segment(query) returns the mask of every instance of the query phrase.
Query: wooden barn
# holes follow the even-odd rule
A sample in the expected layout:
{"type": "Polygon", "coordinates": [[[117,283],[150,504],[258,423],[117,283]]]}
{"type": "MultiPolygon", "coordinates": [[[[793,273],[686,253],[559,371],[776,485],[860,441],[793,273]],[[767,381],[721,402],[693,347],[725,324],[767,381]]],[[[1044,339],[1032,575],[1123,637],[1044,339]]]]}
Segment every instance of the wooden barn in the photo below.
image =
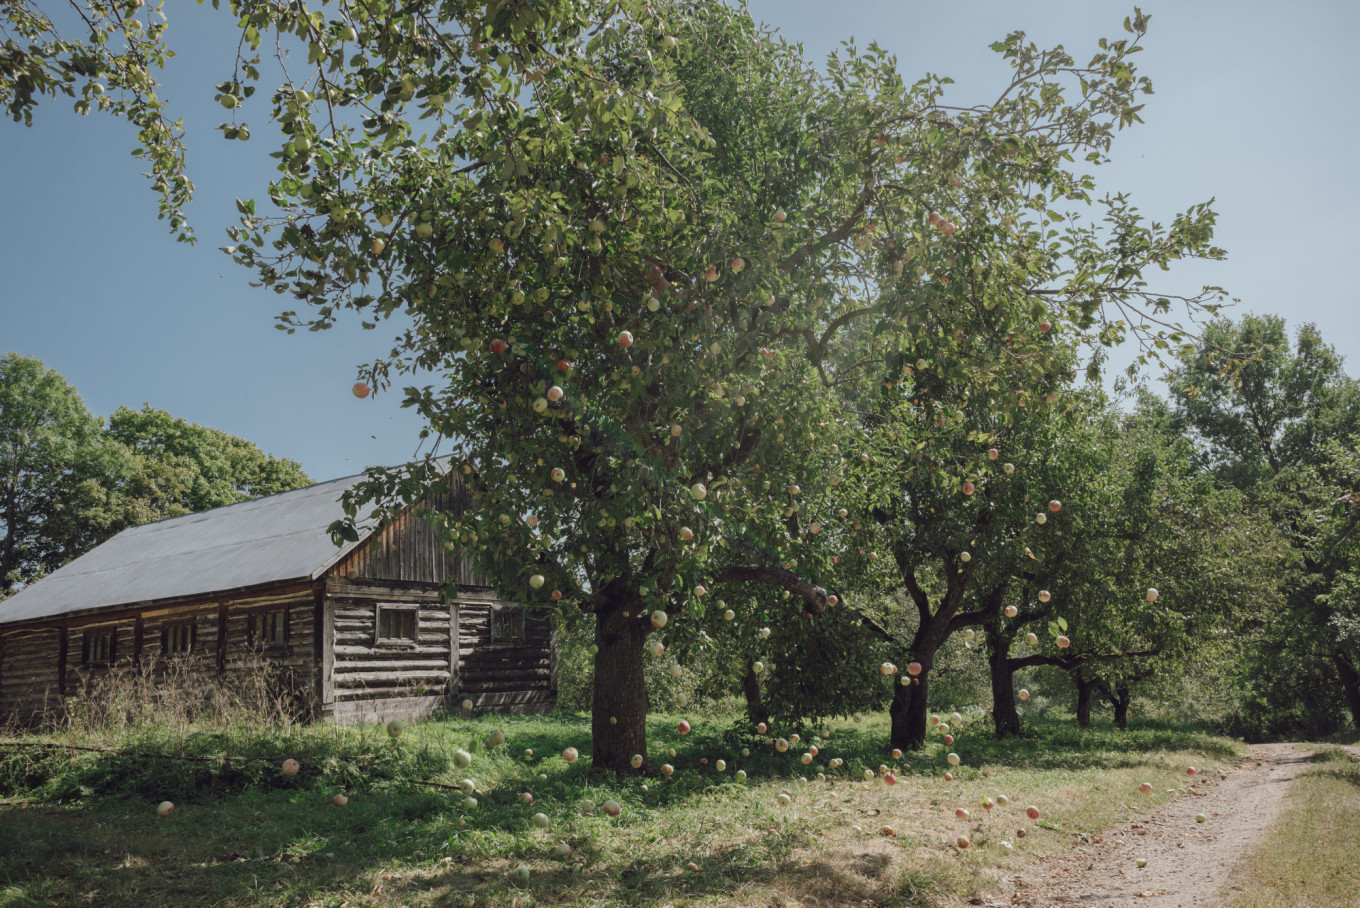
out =
{"type": "Polygon", "coordinates": [[[240,669],[247,656],[279,663],[313,716],[343,722],[420,718],[470,699],[476,708],[540,713],[556,707],[555,659],[548,620],[499,597],[489,581],[446,552],[422,512],[465,507],[467,493],[454,473],[443,492],[338,549],[328,530],[342,515],[340,496],[363,477],[358,476],[129,529],[0,604],[0,719],[30,720],[60,712],[65,701],[114,666],[135,666],[154,676],[172,666],[221,675],[240,669]],[[450,579],[457,582],[456,598],[446,595],[450,579]]]}

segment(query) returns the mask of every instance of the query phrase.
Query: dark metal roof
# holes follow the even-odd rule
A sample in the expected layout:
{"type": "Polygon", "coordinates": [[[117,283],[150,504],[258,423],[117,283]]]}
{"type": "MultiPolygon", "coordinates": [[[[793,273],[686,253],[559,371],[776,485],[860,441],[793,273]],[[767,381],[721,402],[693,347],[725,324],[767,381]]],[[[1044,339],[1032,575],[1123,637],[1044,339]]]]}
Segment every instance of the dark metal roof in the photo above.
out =
{"type": "Polygon", "coordinates": [[[363,479],[362,474],[128,529],[0,603],[0,626],[165,599],[190,597],[283,581],[316,579],[372,533],[362,533],[359,541],[337,548],[327,530],[332,522],[345,516],[339,500],[343,492],[363,479]]]}

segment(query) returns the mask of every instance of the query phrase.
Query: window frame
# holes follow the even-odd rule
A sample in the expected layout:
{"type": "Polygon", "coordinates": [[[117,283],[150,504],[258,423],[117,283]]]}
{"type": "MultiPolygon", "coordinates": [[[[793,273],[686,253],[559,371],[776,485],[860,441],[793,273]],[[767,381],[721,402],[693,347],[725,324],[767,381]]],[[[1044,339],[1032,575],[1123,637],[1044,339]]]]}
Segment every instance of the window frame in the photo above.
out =
{"type": "Polygon", "coordinates": [[[197,619],[192,618],[161,622],[161,658],[173,658],[179,656],[194,655],[197,642],[197,619]],[[170,646],[172,632],[181,629],[188,629],[188,643],[185,649],[171,651],[170,646]]]}
{"type": "Polygon", "coordinates": [[[84,629],[82,633],[82,654],[81,663],[82,667],[91,668],[107,667],[113,664],[117,655],[117,626],[104,626],[84,629]],[[107,655],[102,659],[94,658],[92,654],[93,648],[92,644],[95,639],[104,637],[108,639],[107,655]]]}
{"type": "Polygon", "coordinates": [[[527,638],[526,610],[522,604],[497,604],[492,607],[489,622],[490,643],[495,644],[507,644],[524,643],[527,638]]]}
{"type": "Polygon", "coordinates": [[[287,650],[291,642],[291,615],[288,605],[284,605],[252,610],[247,616],[247,641],[250,648],[263,651],[280,650],[287,650]],[[275,615],[280,615],[282,635],[280,640],[271,640],[265,639],[269,618],[275,615]]]}
{"type": "MultiPolygon", "coordinates": [[[[374,646],[416,647],[419,642],[419,605],[404,603],[375,603],[374,646]],[[410,636],[383,636],[383,619],[386,614],[410,615],[410,636]]],[[[407,619],[403,618],[403,625],[407,619]]]]}

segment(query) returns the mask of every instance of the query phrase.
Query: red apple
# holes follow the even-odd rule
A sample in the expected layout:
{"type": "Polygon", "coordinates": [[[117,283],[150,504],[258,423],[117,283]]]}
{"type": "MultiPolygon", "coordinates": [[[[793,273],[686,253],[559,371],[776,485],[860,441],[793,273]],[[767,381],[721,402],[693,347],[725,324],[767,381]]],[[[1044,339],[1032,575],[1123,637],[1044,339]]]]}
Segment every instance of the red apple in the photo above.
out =
{"type": "Polygon", "coordinates": [[[1041,602],[1046,602],[1050,601],[1051,597],[1050,591],[1043,589],[1038,592],[1038,597],[1041,602]]]}
{"type": "Polygon", "coordinates": [[[970,481],[965,481],[962,485],[962,491],[967,497],[973,494],[975,490],[975,485],[970,481]]]}
{"type": "Polygon", "coordinates": [[[923,670],[923,666],[919,662],[913,661],[908,664],[907,669],[908,674],[915,676],[920,675],[923,670]]]}
{"type": "Polygon", "coordinates": [[[565,359],[561,359],[556,362],[556,367],[559,372],[566,373],[570,371],[572,367],[570,361],[565,359]]]}
{"type": "Polygon", "coordinates": [[[499,238],[492,238],[489,243],[489,247],[492,252],[496,254],[501,254],[504,250],[504,241],[499,238]]]}
{"type": "Polygon", "coordinates": [[[1149,782],[1145,782],[1139,785],[1139,792],[1145,795],[1151,794],[1153,790],[1153,786],[1149,782]]]}
{"type": "Polygon", "coordinates": [[[999,451],[995,448],[991,448],[988,452],[988,456],[989,460],[996,460],[999,456],[999,451]]]}
{"type": "Polygon", "coordinates": [[[356,382],[352,389],[354,396],[361,399],[368,397],[370,393],[370,388],[365,382],[356,382]]]}
{"type": "Polygon", "coordinates": [[[534,800],[533,795],[527,791],[522,794],[522,801],[527,805],[532,805],[534,800]]]}
{"type": "Polygon", "coordinates": [[[564,393],[561,387],[555,385],[548,389],[546,396],[549,400],[554,402],[558,401],[562,398],[564,393]]]}
{"type": "Polygon", "coordinates": [[[784,210],[780,209],[775,212],[772,219],[777,223],[781,224],[786,222],[787,216],[784,210]]]}
{"type": "Polygon", "coordinates": [[[1019,698],[1023,701],[1027,701],[1030,697],[1030,692],[1026,689],[1021,689],[1018,694],[1019,698]]]}
{"type": "Polygon", "coordinates": [[[283,774],[289,776],[294,776],[299,772],[300,764],[295,759],[289,758],[284,761],[282,767],[283,774]]]}
{"type": "Polygon", "coordinates": [[[670,764],[664,764],[661,768],[662,774],[666,776],[671,776],[674,771],[674,767],[670,764]]]}
{"type": "Polygon", "coordinates": [[[953,235],[956,231],[956,226],[951,222],[945,221],[941,228],[943,233],[948,237],[953,235]]]}
{"type": "Polygon", "coordinates": [[[620,815],[621,811],[621,806],[618,802],[611,799],[606,801],[602,806],[603,812],[612,817],[616,817],[620,815]]]}
{"type": "Polygon", "coordinates": [[[682,735],[688,735],[691,730],[691,724],[684,720],[682,720],[678,723],[677,728],[678,732],[682,735]]]}
{"type": "Polygon", "coordinates": [[[500,355],[504,354],[508,348],[508,345],[506,341],[502,339],[495,339],[490,342],[489,348],[493,354],[500,355]]]}
{"type": "Polygon", "coordinates": [[[944,734],[944,743],[951,746],[954,741],[954,736],[951,734],[944,734]]]}
{"type": "Polygon", "coordinates": [[[628,331],[624,330],[618,336],[618,342],[621,346],[626,348],[631,346],[634,341],[633,335],[628,331]]]}
{"type": "Polygon", "coordinates": [[[342,793],[337,793],[333,798],[333,804],[337,807],[343,807],[347,805],[348,801],[347,796],[342,793]]]}
{"type": "Polygon", "coordinates": [[[1026,815],[1032,820],[1037,820],[1040,816],[1040,812],[1037,807],[1033,806],[1026,807],[1026,815]]]}
{"type": "Polygon", "coordinates": [[[579,753],[577,749],[573,747],[568,747],[563,751],[562,755],[565,762],[574,763],[579,759],[579,753]]]}
{"type": "Polygon", "coordinates": [[[894,760],[898,760],[902,758],[902,752],[900,749],[894,748],[891,753],[891,755],[894,760]]]}
{"type": "Polygon", "coordinates": [[[952,772],[946,771],[944,774],[944,778],[947,783],[953,781],[953,777],[952,772]]]}
{"type": "Polygon", "coordinates": [[[968,848],[970,843],[969,840],[966,836],[961,835],[956,838],[956,845],[959,850],[964,850],[968,848]]]}
{"type": "Polygon", "coordinates": [[[1004,610],[1005,617],[1015,617],[1018,613],[1017,607],[1013,605],[1007,605],[1004,610]]]}
{"type": "Polygon", "coordinates": [[[1071,642],[1069,638],[1065,636],[1059,636],[1056,640],[1056,645],[1060,648],[1068,648],[1071,642]]]}
{"type": "Polygon", "coordinates": [[[709,282],[714,282],[718,280],[719,274],[717,268],[713,266],[709,266],[704,273],[705,280],[709,282]]]}
{"type": "Polygon", "coordinates": [[[891,786],[896,784],[897,779],[894,773],[890,772],[884,773],[883,780],[885,784],[891,786]]]}
{"type": "Polygon", "coordinates": [[[763,735],[767,733],[767,727],[766,723],[762,722],[756,726],[757,733],[763,735]]]}
{"type": "Polygon", "coordinates": [[[1047,322],[1044,322],[1039,325],[1039,330],[1043,333],[1048,333],[1052,327],[1051,323],[1047,322]]]}
{"type": "Polygon", "coordinates": [[[1052,512],[1058,512],[1061,510],[1062,506],[1061,502],[1057,500],[1051,500],[1048,504],[1048,509],[1052,512]]]}
{"type": "Polygon", "coordinates": [[[1187,776],[1194,776],[1197,772],[1196,768],[1192,767],[1188,767],[1186,771],[1187,776]]]}

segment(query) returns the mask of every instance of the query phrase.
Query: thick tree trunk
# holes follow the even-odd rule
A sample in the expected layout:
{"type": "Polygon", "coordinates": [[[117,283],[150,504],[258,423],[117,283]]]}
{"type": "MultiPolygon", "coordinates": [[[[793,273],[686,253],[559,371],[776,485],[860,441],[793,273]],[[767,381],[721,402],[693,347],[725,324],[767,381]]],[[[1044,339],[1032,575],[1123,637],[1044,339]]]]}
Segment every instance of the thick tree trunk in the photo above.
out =
{"type": "Polygon", "coordinates": [[[924,748],[927,728],[927,702],[929,667],[914,678],[900,674],[894,686],[894,695],[889,708],[891,722],[890,747],[907,751],[915,751],[924,748]]]}
{"type": "Polygon", "coordinates": [[[748,659],[743,680],[743,691],[746,703],[746,709],[749,720],[753,725],[768,721],[768,712],[764,704],[758,677],[754,671],[752,662],[748,659]]]}
{"type": "Polygon", "coordinates": [[[609,598],[597,609],[595,642],[599,648],[595,657],[592,711],[592,767],[624,775],[648,774],[646,731],[647,701],[644,673],[644,643],[650,625],[643,614],[641,600],[630,598],[609,598]],[[642,755],[645,761],[639,769],[631,765],[633,755],[642,755]]]}
{"type": "Polygon", "coordinates": [[[1017,737],[1022,734],[1021,720],[1017,708],[1013,672],[1010,666],[1007,652],[1003,650],[999,652],[994,651],[991,657],[991,682],[993,702],[993,712],[995,732],[998,738],[1017,737]]]}
{"type": "Polygon", "coordinates": [[[1117,727],[1121,730],[1127,730],[1128,710],[1131,700],[1131,692],[1128,684],[1120,684],[1116,688],[1111,699],[1114,710],[1114,716],[1117,727]]]}
{"type": "Polygon", "coordinates": [[[1354,726],[1360,730],[1360,672],[1357,668],[1355,662],[1346,652],[1336,652],[1334,657],[1346,701],[1354,726]]]}
{"type": "Polygon", "coordinates": [[[1092,680],[1087,680],[1078,674],[1073,678],[1077,688],[1077,705],[1076,709],[1078,726],[1083,729],[1089,728],[1091,724],[1091,711],[1096,682],[1092,680]]]}

